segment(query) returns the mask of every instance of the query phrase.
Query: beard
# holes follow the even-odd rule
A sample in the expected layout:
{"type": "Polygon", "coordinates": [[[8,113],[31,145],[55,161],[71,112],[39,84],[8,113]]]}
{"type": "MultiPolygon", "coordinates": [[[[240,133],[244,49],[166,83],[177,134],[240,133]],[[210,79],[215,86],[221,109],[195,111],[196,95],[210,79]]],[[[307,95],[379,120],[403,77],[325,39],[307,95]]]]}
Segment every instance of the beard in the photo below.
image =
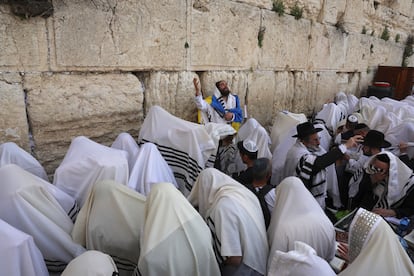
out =
{"type": "Polygon", "coordinates": [[[321,150],[320,146],[309,146],[307,147],[310,152],[315,153],[320,151],[321,150]]]}
{"type": "Polygon", "coordinates": [[[230,90],[227,88],[220,90],[221,95],[225,97],[226,97],[230,94],[230,90]]]}

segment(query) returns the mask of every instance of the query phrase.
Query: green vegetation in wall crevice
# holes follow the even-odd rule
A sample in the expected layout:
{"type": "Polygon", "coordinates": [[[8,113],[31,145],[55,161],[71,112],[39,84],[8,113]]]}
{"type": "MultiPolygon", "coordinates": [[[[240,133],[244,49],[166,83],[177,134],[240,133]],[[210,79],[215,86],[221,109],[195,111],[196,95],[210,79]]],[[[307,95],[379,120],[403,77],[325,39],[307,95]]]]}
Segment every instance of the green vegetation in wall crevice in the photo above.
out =
{"type": "Polygon", "coordinates": [[[284,15],[285,11],[285,7],[283,1],[281,0],[273,0],[272,12],[273,11],[275,12],[280,16],[284,15]]]}
{"type": "Polygon", "coordinates": [[[408,58],[414,54],[414,37],[413,35],[409,35],[407,38],[406,43],[403,54],[402,63],[402,67],[407,67],[408,63],[408,58]]]}

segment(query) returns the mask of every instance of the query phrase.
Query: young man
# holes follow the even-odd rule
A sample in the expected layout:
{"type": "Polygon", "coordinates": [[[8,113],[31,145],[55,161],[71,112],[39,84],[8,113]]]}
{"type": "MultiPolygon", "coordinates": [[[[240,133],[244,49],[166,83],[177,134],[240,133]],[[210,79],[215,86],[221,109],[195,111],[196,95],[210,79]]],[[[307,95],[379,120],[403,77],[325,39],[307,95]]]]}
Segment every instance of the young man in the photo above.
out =
{"type": "Polygon", "coordinates": [[[252,183],[253,179],[253,162],[257,159],[258,149],[256,143],[251,140],[242,140],[244,141],[239,141],[237,144],[242,162],[247,166],[247,169],[243,171],[236,173],[235,173],[231,176],[237,181],[245,185],[252,183]]]}

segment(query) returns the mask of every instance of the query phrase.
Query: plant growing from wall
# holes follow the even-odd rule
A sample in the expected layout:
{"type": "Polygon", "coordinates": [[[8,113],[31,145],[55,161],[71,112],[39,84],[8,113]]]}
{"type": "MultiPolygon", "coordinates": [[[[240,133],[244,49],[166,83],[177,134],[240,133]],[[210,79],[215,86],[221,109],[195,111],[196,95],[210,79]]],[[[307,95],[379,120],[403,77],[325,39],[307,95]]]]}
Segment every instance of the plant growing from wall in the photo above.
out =
{"type": "Polygon", "coordinates": [[[285,12],[285,7],[282,0],[273,0],[273,2],[272,11],[276,12],[279,16],[282,16],[285,12]]]}
{"type": "Polygon", "coordinates": [[[263,41],[266,28],[263,26],[261,27],[260,28],[258,34],[258,45],[261,49],[263,45],[263,41]]]}
{"type": "Polygon", "coordinates": [[[388,41],[390,37],[390,33],[387,26],[386,26],[383,31],[380,37],[382,39],[386,41],[388,41]]]}
{"type": "Polygon", "coordinates": [[[407,38],[406,44],[404,49],[402,61],[402,65],[403,67],[407,67],[408,63],[408,58],[414,54],[414,37],[413,35],[409,35],[407,38]]]}
{"type": "Polygon", "coordinates": [[[395,38],[395,42],[398,43],[400,40],[400,34],[396,34],[395,38]]]}
{"type": "Polygon", "coordinates": [[[298,20],[302,18],[303,14],[303,9],[301,6],[300,8],[297,1],[294,6],[291,8],[290,13],[296,20],[298,20]]]}

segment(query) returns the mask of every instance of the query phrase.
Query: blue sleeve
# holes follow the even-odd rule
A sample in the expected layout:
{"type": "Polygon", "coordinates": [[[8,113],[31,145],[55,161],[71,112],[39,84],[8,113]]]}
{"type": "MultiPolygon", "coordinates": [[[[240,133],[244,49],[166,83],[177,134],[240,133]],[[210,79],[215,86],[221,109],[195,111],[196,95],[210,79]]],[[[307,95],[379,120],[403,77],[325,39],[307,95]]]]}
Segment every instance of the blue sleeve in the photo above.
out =
{"type": "Polygon", "coordinates": [[[242,110],[240,106],[240,102],[238,96],[236,95],[233,96],[236,98],[236,107],[228,110],[234,114],[234,122],[239,122],[240,124],[243,120],[243,115],[242,110]]]}

